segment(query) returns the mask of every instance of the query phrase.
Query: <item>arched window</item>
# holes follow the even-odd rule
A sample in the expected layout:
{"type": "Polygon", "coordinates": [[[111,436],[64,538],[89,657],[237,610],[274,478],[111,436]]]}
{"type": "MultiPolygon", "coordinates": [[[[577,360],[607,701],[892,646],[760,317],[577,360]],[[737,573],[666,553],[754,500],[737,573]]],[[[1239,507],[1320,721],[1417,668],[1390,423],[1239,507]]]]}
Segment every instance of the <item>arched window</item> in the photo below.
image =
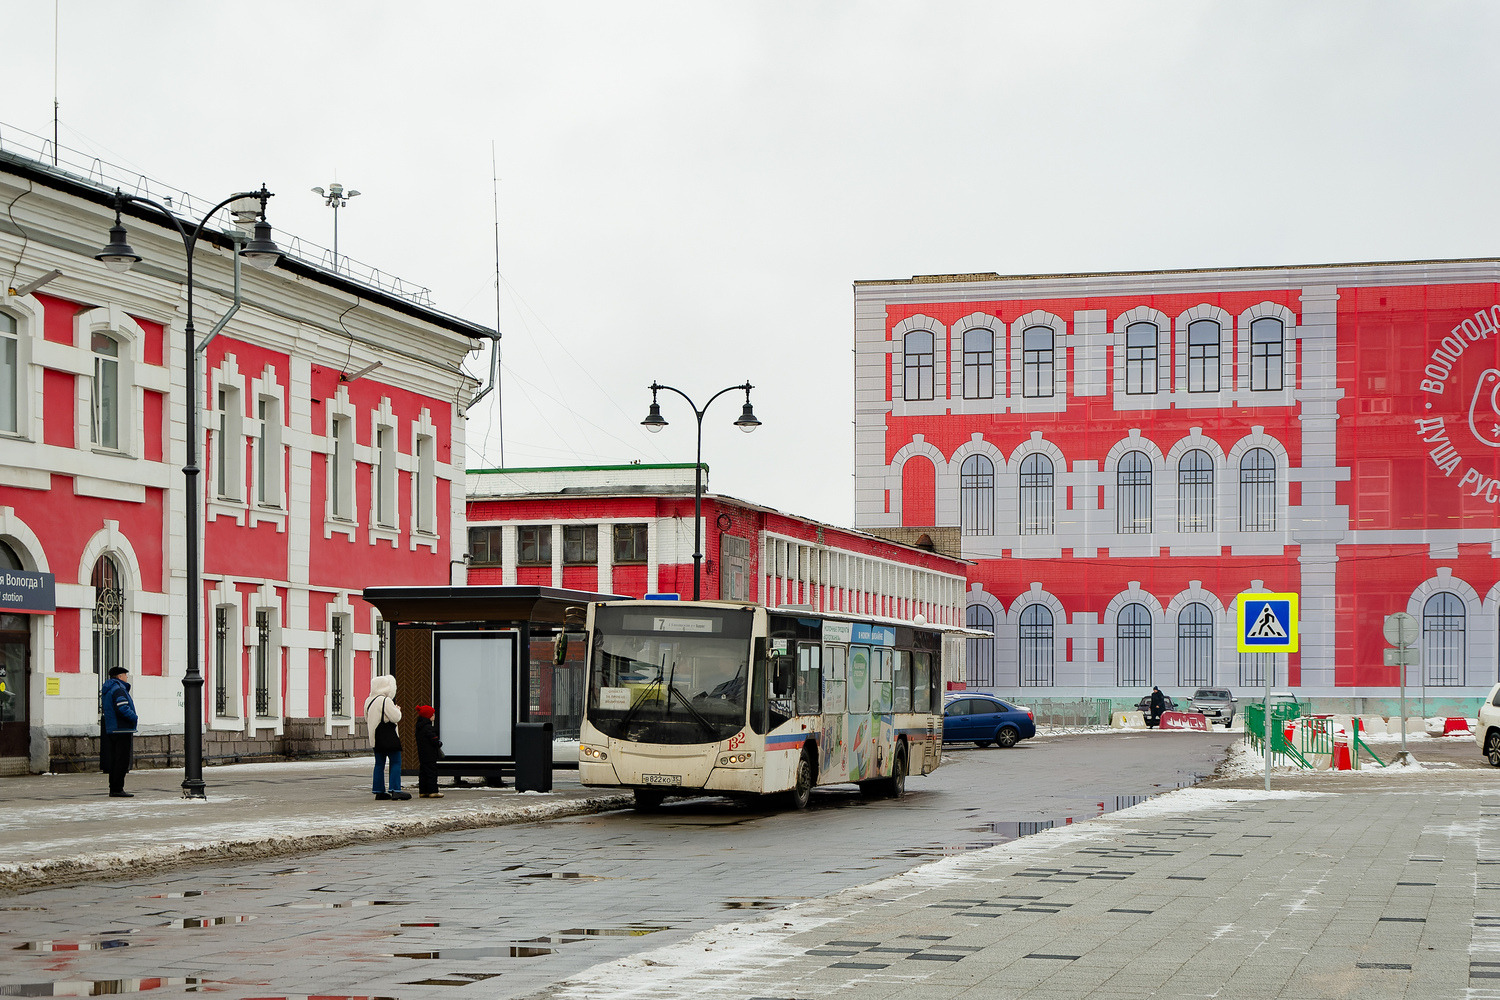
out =
{"type": "Polygon", "coordinates": [[[904,374],[903,379],[905,400],[930,400],[934,398],[934,335],[929,331],[912,331],[904,337],[904,374]]]}
{"type": "Polygon", "coordinates": [[[1271,452],[1263,448],[1252,448],[1243,455],[1240,462],[1240,530],[1245,531],[1274,531],[1276,527],[1276,462],[1271,452]]]}
{"type": "Polygon", "coordinates": [[[1140,451],[1130,451],[1121,457],[1117,470],[1117,491],[1118,529],[1120,533],[1149,533],[1152,528],[1152,469],[1150,457],[1140,451]]]}
{"type": "Polygon", "coordinates": [[[1020,511],[1019,533],[1023,535],[1051,534],[1053,530],[1054,509],[1053,492],[1053,463],[1045,454],[1032,453],[1021,461],[1019,472],[1019,489],[1020,511]]]}
{"type": "Polygon", "coordinates": [[[25,569],[18,555],[8,543],[0,540],[0,569],[6,569],[20,571],[25,569]]]}
{"type": "Polygon", "coordinates": [[[1250,328],[1251,351],[1250,368],[1250,388],[1254,391],[1278,391],[1283,388],[1284,380],[1283,358],[1284,354],[1284,329],[1281,320],[1271,317],[1263,317],[1252,321],[1250,328]]]}
{"type": "Polygon", "coordinates": [[[994,333],[987,329],[977,328],[966,331],[963,336],[963,394],[965,399],[994,398],[994,333]]]}
{"type": "Polygon", "coordinates": [[[1465,681],[1466,629],[1466,610],[1463,602],[1455,593],[1439,592],[1429,597],[1423,606],[1422,623],[1423,637],[1422,658],[1428,686],[1462,686],[1465,681]]]}
{"type": "Polygon", "coordinates": [[[119,449],[120,409],[120,343],[106,333],[96,332],[92,335],[93,377],[91,388],[91,443],[100,448],[119,449]]]}
{"type": "Polygon", "coordinates": [[[960,513],[961,533],[971,535],[990,535],[994,533],[994,468],[992,462],[984,455],[971,455],[961,464],[961,508],[960,513]]]}
{"type": "Polygon", "coordinates": [[[1020,617],[1019,637],[1020,649],[1020,684],[1024,687],[1053,687],[1053,614],[1045,605],[1033,604],[1025,608],[1020,617]]]}
{"type": "Polygon", "coordinates": [[[1155,324],[1147,322],[1137,322],[1129,325],[1126,330],[1126,393],[1131,394],[1155,394],[1158,390],[1158,329],[1155,324]]]}
{"type": "Polygon", "coordinates": [[[1220,363],[1221,341],[1221,329],[1218,322],[1204,319],[1191,322],[1188,326],[1188,388],[1190,392],[1218,392],[1221,386],[1220,363]]]}
{"type": "Polygon", "coordinates": [[[15,433],[19,430],[18,411],[18,401],[21,390],[19,364],[18,342],[15,318],[0,312],[0,432],[15,433]]]}
{"type": "Polygon", "coordinates": [[[972,604],[966,608],[966,624],[969,628],[989,632],[989,636],[985,638],[972,637],[967,639],[966,662],[966,683],[975,687],[990,687],[994,685],[994,640],[995,622],[993,613],[986,605],[972,604]]]}
{"type": "Polygon", "coordinates": [[[129,666],[122,662],[124,604],[123,577],[116,562],[108,554],[99,558],[92,571],[91,584],[95,591],[95,602],[92,619],[92,668],[102,682],[107,676],[110,669],[116,666],[129,666]]]}
{"type": "Polygon", "coordinates": [[[1118,685],[1122,687],[1140,687],[1150,683],[1152,625],[1150,611],[1141,603],[1131,603],[1121,609],[1117,617],[1116,659],[1118,685]]]}
{"type": "Polygon", "coordinates": [[[1022,336],[1023,362],[1023,397],[1052,397],[1054,393],[1055,366],[1054,349],[1055,333],[1050,327],[1034,326],[1024,329],[1022,336]]]}
{"type": "Polygon", "coordinates": [[[1185,452],[1179,461],[1178,474],[1179,530],[1183,532],[1210,532],[1214,530],[1214,467],[1212,457],[1200,448],[1185,452]]]}
{"type": "Polygon", "coordinates": [[[1212,612],[1205,604],[1195,602],[1184,607],[1178,617],[1177,659],[1178,663],[1178,684],[1187,688],[1212,684],[1214,656],[1214,625],[1212,612]]]}

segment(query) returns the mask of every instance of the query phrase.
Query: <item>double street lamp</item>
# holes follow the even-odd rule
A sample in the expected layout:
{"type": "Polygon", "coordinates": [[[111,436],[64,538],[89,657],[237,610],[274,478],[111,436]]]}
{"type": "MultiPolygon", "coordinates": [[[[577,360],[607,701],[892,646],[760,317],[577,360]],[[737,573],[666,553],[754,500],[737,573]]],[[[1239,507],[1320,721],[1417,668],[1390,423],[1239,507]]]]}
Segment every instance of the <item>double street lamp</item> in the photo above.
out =
{"type": "Polygon", "coordinates": [[[211,218],[224,207],[238,202],[232,213],[238,222],[254,222],[252,237],[237,253],[253,266],[264,270],[273,267],[281,256],[265,217],[266,203],[272,195],[264,185],[259,191],[236,193],[212,207],[190,231],[172,211],[151,199],[116,191],[114,201],[116,220],[109,233],[109,243],[94,257],[115,272],[126,272],[143,259],[130,247],[120,214],[128,204],[149,206],[171,223],[183,241],[186,259],[185,395],[186,409],[186,463],[183,471],[186,479],[187,663],[183,679],[185,728],[184,737],[185,776],[182,785],[184,798],[206,798],[202,769],[202,691],[204,680],[199,667],[200,621],[199,508],[199,468],[197,359],[201,348],[195,337],[193,264],[196,245],[211,218]]]}
{"type": "Polygon", "coordinates": [[[703,418],[709,406],[718,398],[726,393],[743,390],[746,398],[740,416],[733,424],[746,433],[753,432],[761,423],[754,414],[749,396],[752,386],[748,381],[744,384],[727,387],[716,393],[700,408],[681,390],[654,382],[650,387],[652,395],[648,416],[640,423],[655,434],[669,423],[662,417],[657,399],[658,392],[664,390],[675,393],[683,398],[693,410],[697,425],[697,450],[695,467],[694,543],[693,600],[700,600],[702,555],[701,530],[701,512],[703,488],[702,469],[703,418]]]}

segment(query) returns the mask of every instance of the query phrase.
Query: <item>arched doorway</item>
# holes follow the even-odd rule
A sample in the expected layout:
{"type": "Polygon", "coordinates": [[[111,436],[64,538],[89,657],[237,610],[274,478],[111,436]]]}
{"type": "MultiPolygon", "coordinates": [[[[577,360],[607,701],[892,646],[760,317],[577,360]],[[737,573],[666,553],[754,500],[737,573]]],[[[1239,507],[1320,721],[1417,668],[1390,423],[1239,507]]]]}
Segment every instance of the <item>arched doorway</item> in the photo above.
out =
{"type": "MultiPolygon", "coordinates": [[[[31,648],[30,615],[0,613],[0,758],[19,758],[24,762],[29,756],[29,668],[31,648]]],[[[25,570],[15,550],[0,540],[0,569],[25,570]]],[[[0,774],[17,770],[8,764],[0,764],[0,774]]]]}

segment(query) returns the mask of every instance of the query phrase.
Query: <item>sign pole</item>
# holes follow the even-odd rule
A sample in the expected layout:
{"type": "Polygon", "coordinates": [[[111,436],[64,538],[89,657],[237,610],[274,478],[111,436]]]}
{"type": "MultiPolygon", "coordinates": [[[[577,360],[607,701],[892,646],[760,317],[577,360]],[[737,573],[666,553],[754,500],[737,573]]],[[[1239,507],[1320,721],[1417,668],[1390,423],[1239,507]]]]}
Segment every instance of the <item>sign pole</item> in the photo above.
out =
{"type": "MultiPolygon", "coordinates": [[[[1383,633],[1388,642],[1396,648],[1385,650],[1385,664],[1400,666],[1401,750],[1398,759],[1404,766],[1413,762],[1407,746],[1407,701],[1406,696],[1407,670],[1412,665],[1421,666],[1421,656],[1415,648],[1420,639],[1421,633],[1420,623],[1414,616],[1404,612],[1399,612],[1384,617],[1383,633]]],[[[1422,688],[1423,710],[1425,718],[1425,675],[1422,688]]]]}
{"type": "Polygon", "coordinates": [[[1271,790],[1272,753],[1271,749],[1272,727],[1270,708],[1270,695],[1275,667],[1275,654],[1264,654],[1263,669],[1265,685],[1263,708],[1264,726],[1264,785],[1266,792],[1271,790]]]}

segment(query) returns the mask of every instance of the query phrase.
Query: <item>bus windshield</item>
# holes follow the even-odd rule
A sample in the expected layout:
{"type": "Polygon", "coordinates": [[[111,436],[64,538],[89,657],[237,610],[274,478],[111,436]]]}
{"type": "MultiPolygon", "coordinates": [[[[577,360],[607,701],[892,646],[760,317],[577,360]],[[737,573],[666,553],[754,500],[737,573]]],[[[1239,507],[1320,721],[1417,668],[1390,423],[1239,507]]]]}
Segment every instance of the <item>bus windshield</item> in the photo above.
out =
{"type": "Polygon", "coordinates": [[[633,741],[668,744],[716,743],[737,733],[745,726],[753,613],[736,609],[672,609],[668,606],[661,611],[636,607],[598,608],[595,621],[587,709],[588,720],[605,736],[633,741]]]}

